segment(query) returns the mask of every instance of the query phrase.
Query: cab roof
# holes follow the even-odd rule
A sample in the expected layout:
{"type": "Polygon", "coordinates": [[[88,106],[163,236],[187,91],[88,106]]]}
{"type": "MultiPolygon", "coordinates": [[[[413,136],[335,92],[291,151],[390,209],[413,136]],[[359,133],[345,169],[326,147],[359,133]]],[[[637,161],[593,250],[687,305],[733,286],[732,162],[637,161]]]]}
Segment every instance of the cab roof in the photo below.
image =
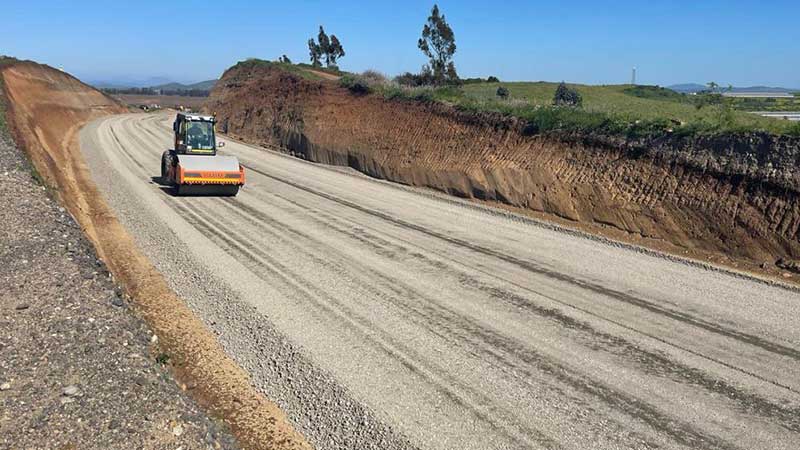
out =
{"type": "Polygon", "coordinates": [[[189,113],[183,112],[179,112],[178,115],[180,118],[181,116],[187,121],[197,121],[214,122],[215,120],[214,116],[189,113]]]}

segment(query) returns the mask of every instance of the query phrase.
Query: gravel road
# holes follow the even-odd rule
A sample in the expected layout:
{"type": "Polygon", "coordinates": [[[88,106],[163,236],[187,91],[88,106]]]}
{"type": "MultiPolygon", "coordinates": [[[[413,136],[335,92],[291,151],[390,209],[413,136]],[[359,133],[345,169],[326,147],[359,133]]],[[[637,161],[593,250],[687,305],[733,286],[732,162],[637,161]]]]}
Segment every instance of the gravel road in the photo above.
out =
{"type": "Polygon", "coordinates": [[[95,180],[127,229],[174,288],[218,335],[226,350],[251,373],[258,387],[285,409],[293,422],[319,449],[369,448],[480,449],[539,448],[606,449],[620,448],[797,449],[800,442],[800,293],[574,235],[460,201],[379,181],[231,141],[224,152],[237,155],[246,167],[248,183],[237,198],[178,198],[157,184],[160,153],[171,144],[171,115],[139,114],[100,119],[81,131],[82,148],[95,180]]]}
{"type": "Polygon", "coordinates": [[[167,369],[156,360],[159,353],[151,332],[131,309],[74,220],[32,177],[28,163],[12,142],[0,133],[0,449],[204,449],[237,448],[232,438],[220,425],[206,417],[196,404],[177,386],[167,369]]]}

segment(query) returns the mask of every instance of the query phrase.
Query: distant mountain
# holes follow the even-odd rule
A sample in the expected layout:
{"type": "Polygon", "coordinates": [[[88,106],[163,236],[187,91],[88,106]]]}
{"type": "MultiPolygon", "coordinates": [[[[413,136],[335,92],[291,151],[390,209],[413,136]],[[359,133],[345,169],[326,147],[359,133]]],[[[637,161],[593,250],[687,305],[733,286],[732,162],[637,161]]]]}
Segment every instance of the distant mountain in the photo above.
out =
{"type": "Polygon", "coordinates": [[[734,87],[732,92],[751,92],[774,93],[792,93],[800,91],[800,89],[795,89],[778,87],[756,86],[750,87],[734,87]]]}
{"type": "MultiPolygon", "coordinates": [[[[800,89],[783,88],[779,87],[755,86],[749,87],[733,87],[732,92],[748,92],[771,93],[789,93],[800,92],[800,89]]],[[[667,87],[667,88],[680,93],[691,93],[700,92],[708,89],[709,88],[705,85],[694,83],[688,83],[684,84],[678,84],[667,87]]],[[[722,89],[726,89],[726,86],[722,86],[722,89]]]]}
{"type": "Polygon", "coordinates": [[[667,88],[680,93],[692,93],[701,91],[707,89],[704,85],[693,83],[688,83],[684,84],[678,84],[667,87],[667,88]]]}
{"type": "Polygon", "coordinates": [[[139,79],[130,79],[120,78],[108,80],[100,80],[88,81],[89,84],[96,88],[103,89],[117,89],[146,88],[175,91],[178,90],[199,90],[210,91],[213,87],[217,80],[210,80],[187,84],[179,83],[165,77],[150,77],[139,79]]]}
{"type": "Polygon", "coordinates": [[[149,86],[153,89],[162,90],[199,90],[210,91],[218,80],[208,80],[195,83],[191,84],[185,84],[174,82],[159,85],[149,86]]]}

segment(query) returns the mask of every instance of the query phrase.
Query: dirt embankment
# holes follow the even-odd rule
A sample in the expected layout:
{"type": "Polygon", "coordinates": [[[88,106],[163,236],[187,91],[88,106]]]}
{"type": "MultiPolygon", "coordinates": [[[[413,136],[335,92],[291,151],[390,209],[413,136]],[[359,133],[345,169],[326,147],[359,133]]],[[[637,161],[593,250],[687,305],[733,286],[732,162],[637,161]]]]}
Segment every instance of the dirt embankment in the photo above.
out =
{"type": "Polygon", "coordinates": [[[695,139],[670,138],[648,142],[632,142],[592,136],[559,136],[529,135],[523,122],[495,116],[461,113],[445,105],[386,100],[375,95],[355,96],[335,83],[308,81],[274,68],[238,66],[227,71],[210,96],[209,109],[217,113],[224,132],[261,144],[277,146],[306,159],[323,163],[350,166],[372,176],[411,185],[430,187],[458,196],[499,202],[584,229],[666,250],[729,262],[708,254],[750,261],[749,268],[766,262],[767,271],[778,271],[774,264],[780,258],[800,257],[800,205],[797,200],[800,187],[800,139],[757,135],[695,139]]]}
{"type": "Polygon", "coordinates": [[[162,277],[136,247],[134,242],[114,216],[95,186],[82,158],[78,140],[78,129],[88,121],[105,115],[126,112],[122,105],[69,75],[49,67],[27,62],[21,62],[2,67],[0,77],[8,102],[9,124],[17,142],[24,147],[39,172],[49,184],[57,189],[57,193],[93,244],[101,258],[135,301],[136,308],[158,337],[161,351],[169,356],[178,379],[204,408],[225,419],[242,447],[257,449],[303,449],[311,447],[290,425],[284,413],[251,386],[249,376],[226,355],[214,336],[180,299],[171,291],[162,277]]]}

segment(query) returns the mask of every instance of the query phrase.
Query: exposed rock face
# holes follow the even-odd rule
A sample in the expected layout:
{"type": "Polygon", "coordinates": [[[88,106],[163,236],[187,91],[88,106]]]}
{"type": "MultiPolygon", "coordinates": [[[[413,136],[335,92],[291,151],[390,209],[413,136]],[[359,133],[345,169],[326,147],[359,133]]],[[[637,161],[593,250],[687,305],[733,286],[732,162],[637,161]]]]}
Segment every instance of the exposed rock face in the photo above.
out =
{"type": "Polygon", "coordinates": [[[481,115],[462,113],[444,105],[385,100],[376,96],[355,96],[333,83],[308,81],[276,68],[238,66],[227,71],[212,93],[208,109],[215,111],[228,133],[257,143],[277,146],[300,157],[322,163],[350,166],[372,176],[406,184],[435,188],[457,196],[494,200],[588,224],[600,224],[678,245],[761,261],[800,255],[800,205],[797,200],[800,189],[800,139],[759,134],[690,138],[672,136],[650,141],[635,141],[591,135],[531,135],[524,122],[489,114],[481,115]]]}

